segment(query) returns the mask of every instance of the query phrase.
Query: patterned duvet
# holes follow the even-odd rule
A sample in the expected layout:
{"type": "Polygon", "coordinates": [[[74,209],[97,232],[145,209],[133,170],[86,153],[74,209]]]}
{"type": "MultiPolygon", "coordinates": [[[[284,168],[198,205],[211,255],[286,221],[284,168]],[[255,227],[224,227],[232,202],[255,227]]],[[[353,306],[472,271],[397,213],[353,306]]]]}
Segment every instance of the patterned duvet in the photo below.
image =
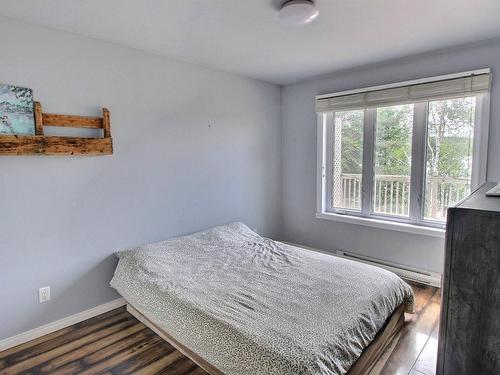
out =
{"type": "Polygon", "coordinates": [[[413,293],[410,287],[394,274],[383,269],[344,259],[314,252],[271,240],[260,236],[241,223],[233,223],[190,235],[118,252],[119,262],[111,284],[129,302],[180,342],[228,375],[246,375],[345,374],[395,309],[403,302],[410,312],[413,304],[413,293]]]}

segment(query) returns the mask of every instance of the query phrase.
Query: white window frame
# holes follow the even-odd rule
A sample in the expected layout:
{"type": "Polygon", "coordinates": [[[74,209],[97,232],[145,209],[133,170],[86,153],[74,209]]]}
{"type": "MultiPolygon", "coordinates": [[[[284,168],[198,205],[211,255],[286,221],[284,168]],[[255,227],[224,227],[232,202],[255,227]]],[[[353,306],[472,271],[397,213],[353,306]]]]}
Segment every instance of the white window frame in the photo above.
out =
{"type": "MultiPolygon", "coordinates": [[[[411,184],[410,195],[410,214],[409,218],[375,213],[371,210],[373,206],[374,156],[376,108],[364,108],[362,190],[361,211],[334,208],[330,207],[332,189],[326,188],[332,186],[333,165],[332,158],[332,142],[328,140],[333,140],[332,127],[327,125],[333,121],[334,112],[318,113],[317,148],[317,218],[425,235],[437,237],[444,237],[445,223],[422,219],[425,173],[425,165],[427,118],[428,102],[415,102],[414,107],[414,118],[412,140],[411,184]]],[[[489,124],[490,102],[490,92],[476,95],[475,121],[471,185],[472,191],[486,181],[489,124]]],[[[490,69],[477,70],[433,77],[331,94],[317,96],[316,99],[398,87],[462,77],[474,74],[490,74],[490,69]]]]}

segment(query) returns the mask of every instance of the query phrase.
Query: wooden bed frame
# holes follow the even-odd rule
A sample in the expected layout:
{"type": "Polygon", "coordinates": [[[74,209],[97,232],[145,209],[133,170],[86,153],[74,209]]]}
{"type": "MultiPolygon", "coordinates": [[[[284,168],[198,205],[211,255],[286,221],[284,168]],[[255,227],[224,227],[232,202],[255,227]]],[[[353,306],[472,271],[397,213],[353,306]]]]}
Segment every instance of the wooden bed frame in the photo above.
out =
{"type": "MultiPolygon", "coordinates": [[[[404,306],[400,305],[386,321],[383,327],[377,334],[372,342],[367,346],[358,359],[347,373],[347,375],[367,375],[374,369],[385,350],[389,348],[392,341],[397,335],[404,324],[404,306]]],[[[167,332],[153,322],[140,311],[127,302],[127,311],[169,343],[179,351],[211,375],[226,375],[200,356],[179,342],[167,332]]]]}

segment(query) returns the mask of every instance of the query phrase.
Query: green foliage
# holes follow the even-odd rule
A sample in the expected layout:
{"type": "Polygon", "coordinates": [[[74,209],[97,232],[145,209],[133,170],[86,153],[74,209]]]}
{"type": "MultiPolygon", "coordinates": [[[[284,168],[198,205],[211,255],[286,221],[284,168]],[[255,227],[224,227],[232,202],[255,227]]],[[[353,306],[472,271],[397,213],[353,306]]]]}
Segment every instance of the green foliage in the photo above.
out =
{"type": "MultiPolygon", "coordinates": [[[[442,177],[465,178],[470,177],[470,169],[471,157],[467,157],[470,155],[472,146],[468,138],[460,137],[447,137],[441,140],[441,150],[439,160],[437,166],[437,175],[442,177]]],[[[436,138],[432,137],[429,141],[431,148],[435,150],[436,146],[436,138]]],[[[432,154],[429,150],[427,154],[432,154]]],[[[431,173],[432,169],[428,168],[431,173]]],[[[428,160],[428,165],[431,164],[428,160]]]]}
{"type": "MultiPolygon", "coordinates": [[[[429,175],[445,177],[465,178],[470,176],[474,119],[475,98],[459,98],[455,99],[431,102],[429,108],[427,147],[427,169],[429,175]]],[[[375,155],[375,170],[377,174],[386,175],[409,175],[411,170],[411,152],[413,117],[413,104],[377,108],[375,155]]],[[[362,173],[363,133],[364,111],[346,111],[335,113],[336,124],[341,126],[342,132],[341,143],[342,155],[341,164],[343,173],[349,173],[358,174],[362,173]]]]}
{"type": "Polygon", "coordinates": [[[427,169],[429,175],[436,176],[459,178],[470,177],[471,170],[472,148],[472,144],[474,125],[474,120],[475,98],[459,98],[459,99],[436,101],[429,104],[428,134],[427,143],[427,169]]]}
{"type": "Polygon", "coordinates": [[[413,105],[402,105],[398,106],[385,107],[377,109],[376,133],[375,148],[375,173],[383,175],[410,175],[411,166],[411,141],[413,122],[413,105]]]}

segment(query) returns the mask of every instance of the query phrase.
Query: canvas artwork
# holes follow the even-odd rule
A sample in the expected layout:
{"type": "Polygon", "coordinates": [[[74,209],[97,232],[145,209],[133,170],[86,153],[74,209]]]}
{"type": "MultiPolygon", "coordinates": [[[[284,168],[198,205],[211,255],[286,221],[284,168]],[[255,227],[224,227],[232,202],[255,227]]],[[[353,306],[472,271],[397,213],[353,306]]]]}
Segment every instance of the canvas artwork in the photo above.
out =
{"type": "Polygon", "coordinates": [[[32,89],[3,84],[0,84],[0,135],[31,135],[35,134],[35,128],[33,108],[33,94],[32,89]]]}

